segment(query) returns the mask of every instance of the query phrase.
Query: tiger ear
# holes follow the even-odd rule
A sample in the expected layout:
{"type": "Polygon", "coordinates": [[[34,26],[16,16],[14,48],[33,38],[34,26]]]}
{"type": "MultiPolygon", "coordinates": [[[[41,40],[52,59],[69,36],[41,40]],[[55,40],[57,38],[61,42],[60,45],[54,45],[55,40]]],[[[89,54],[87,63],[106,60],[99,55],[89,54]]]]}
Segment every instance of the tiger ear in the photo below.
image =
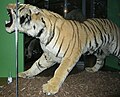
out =
{"type": "Polygon", "coordinates": [[[30,6],[31,11],[36,14],[38,14],[40,11],[40,9],[34,6],[30,6]]]}
{"type": "Polygon", "coordinates": [[[35,14],[39,14],[40,11],[37,9],[34,10],[35,14]]]}

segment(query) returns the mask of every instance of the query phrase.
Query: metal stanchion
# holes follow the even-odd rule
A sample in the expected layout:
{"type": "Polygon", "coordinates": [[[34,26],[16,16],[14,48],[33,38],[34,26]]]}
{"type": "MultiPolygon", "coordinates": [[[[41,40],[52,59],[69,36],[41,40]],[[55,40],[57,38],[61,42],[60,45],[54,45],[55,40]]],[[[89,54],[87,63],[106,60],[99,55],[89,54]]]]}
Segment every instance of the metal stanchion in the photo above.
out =
{"type": "Polygon", "coordinates": [[[15,32],[15,53],[16,61],[15,59],[16,67],[16,97],[18,97],[18,5],[19,1],[17,0],[16,1],[16,19],[15,32]]]}

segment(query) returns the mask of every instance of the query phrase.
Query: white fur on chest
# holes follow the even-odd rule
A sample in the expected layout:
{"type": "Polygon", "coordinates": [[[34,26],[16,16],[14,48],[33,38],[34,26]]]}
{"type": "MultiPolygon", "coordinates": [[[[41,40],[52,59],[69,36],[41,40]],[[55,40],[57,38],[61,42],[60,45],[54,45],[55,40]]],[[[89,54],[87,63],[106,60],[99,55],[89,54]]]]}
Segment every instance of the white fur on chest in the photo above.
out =
{"type": "Polygon", "coordinates": [[[56,53],[57,53],[55,49],[51,49],[53,48],[49,46],[44,46],[46,45],[41,43],[41,48],[43,49],[44,53],[48,53],[46,54],[51,57],[54,61],[60,63],[62,59],[62,58],[58,56],[56,58],[56,53]]]}

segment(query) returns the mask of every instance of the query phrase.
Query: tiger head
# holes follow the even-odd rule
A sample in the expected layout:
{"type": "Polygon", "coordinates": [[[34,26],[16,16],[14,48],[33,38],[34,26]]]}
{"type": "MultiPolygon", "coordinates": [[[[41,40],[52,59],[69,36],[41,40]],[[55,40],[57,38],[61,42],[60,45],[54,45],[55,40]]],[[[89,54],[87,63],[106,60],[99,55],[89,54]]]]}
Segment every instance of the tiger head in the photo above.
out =
{"type": "MultiPolygon", "coordinates": [[[[46,23],[47,20],[45,20],[45,16],[42,13],[41,9],[40,9],[37,7],[27,4],[19,4],[18,7],[18,18],[16,18],[16,4],[9,4],[7,7],[8,15],[10,18],[10,20],[8,21],[6,21],[5,28],[6,26],[6,31],[10,33],[14,32],[15,30],[16,23],[16,19],[18,19],[17,22],[18,20],[17,26],[19,31],[22,32],[23,32],[33,37],[38,37],[43,33],[41,32],[45,32],[46,29],[45,28],[47,24],[46,23]]],[[[45,34],[47,38],[47,36],[45,33],[44,36],[45,34]]]]}

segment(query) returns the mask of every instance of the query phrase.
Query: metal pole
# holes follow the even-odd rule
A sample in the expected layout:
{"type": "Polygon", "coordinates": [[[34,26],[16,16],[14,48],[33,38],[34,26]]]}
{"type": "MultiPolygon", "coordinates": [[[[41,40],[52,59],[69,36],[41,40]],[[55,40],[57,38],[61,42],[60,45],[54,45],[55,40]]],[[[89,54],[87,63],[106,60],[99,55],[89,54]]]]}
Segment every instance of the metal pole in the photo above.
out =
{"type": "Polygon", "coordinates": [[[91,18],[95,18],[95,0],[91,0],[91,18]]]}
{"type": "Polygon", "coordinates": [[[67,8],[67,0],[64,0],[64,18],[66,18],[68,9],[67,8]]]}
{"type": "Polygon", "coordinates": [[[86,0],[82,0],[82,13],[85,18],[86,18],[86,0]]]}
{"type": "Polygon", "coordinates": [[[15,50],[16,62],[15,61],[16,65],[16,97],[18,97],[18,2],[20,1],[16,0],[16,19],[15,32],[15,50]]]}
{"type": "Polygon", "coordinates": [[[46,9],[49,9],[49,0],[44,0],[44,5],[46,9]]]}

